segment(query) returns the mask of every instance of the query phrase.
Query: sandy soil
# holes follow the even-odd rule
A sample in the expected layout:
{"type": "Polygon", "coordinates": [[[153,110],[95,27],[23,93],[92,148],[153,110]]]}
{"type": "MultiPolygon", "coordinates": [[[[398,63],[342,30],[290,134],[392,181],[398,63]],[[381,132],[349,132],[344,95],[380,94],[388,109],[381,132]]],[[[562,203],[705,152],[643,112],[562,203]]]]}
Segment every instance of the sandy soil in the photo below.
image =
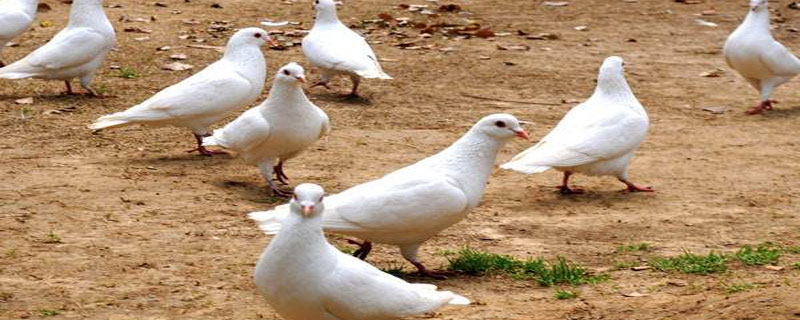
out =
{"type": "MultiPolygon", "coordinates": [[[[732,252],[743,245],[766,241],[799,245],[800,150],[797,139],[800,110],[800,81],[787,84],[777,91],[778,108],[764,116],[746,116],[743,111],[755,103],[758,94],[726,66],[720,53],[722,44],[746,12],[746,1],[706,0],[692,5],[669,1],[580,0],[559,8],[542,7],[541,1],[454,1],[472,15],[445,13],[433,18],[396,8],[396,1],[347,1],[339,15],[347,24],[375,18],[382,12],[428,24],[439,22],[466,24],[468,18],[505,36],[486,39],[419,38],[420,29],[397,27],[406,39],[377,26],[368,36],[394,81],[365,81],[362,101],[345,101],[336,95],[349,89],[349,81],[335,80],[333,93],[316,87],[308,95],[331,116],[335,130],[311,151],[286,165],[293,182],[316,182],[334,192],[377,177],[444,148],[486,113],[508,112],[533,123],[527,126],[533,137],[542,137],[573,104],[589,96],[600,62],[610,54],[626,58],[628,80],[652,118],[651,132],[631,164],[632,180],[659,190],[653,194],[618,193],[622,185],[610,178],[575,177],[574,182],[590,191],[586,195],[565,197],[555,192],[561,176],[555,171],[532,176],[495,170],[481,205],[466,219],[423,246],[421,257],[432,267],[446,266],[446,259],[436,251],[472,247],[524,257],[565,257],[596,270],[605,270],[612,278],[602,284],[578,287],[579,299],[563,301],[552,298],[556,289],[503,277],[455,276],[435,284],[461,293],[476,302],[469,307],[443,310],[432,317],[443,319],[800,319],[800,271],[787,266],[800,260],[800,255],[783,256],[781,272],[734,264],[722,275],[699,276],[647,271],[613,270],[617,261],[678,254],[684,250],[732,252]],[[618,255],[617,245],[642,241],[654,244],[650,253],[618,255]],[[759,287],[742,293],[726,294],[724,283],[754,282],[759,287]],[[558,34],[558,40],[527,40],[516,32],[558,34]],[[696,24],[701,12],[714,8],[717,14],[701,18],[719,24],[716,28],[696,24]],[[731,111],[714,115],[701,108],[726,105],[731,111]],[[413,41],[419,50],[404,50],[395,44],[413,41]],[[530,50],[498,50],[513,45],[528,45],[530,50]],[[720,77],[699,76],[721,67],[720,77]],[[643,293],[642,297],[624,297],[631,292],[643,293]]],[[[268,239],[244,215],[250,211],[271,208],[278,200],[269,197],[256,170],[226,156],[210,158],[184,152],[194,146],[191,135],[183,129],[126,128],[93,135],[84,127],[100,115],[127,108],[195,71],[161,71],[170,54],[185,53],[196,71],[220,56],[214,50],[186,48],[192,40],[178,38],[183,30],[220,47],[233,31],[207,32],[211,21],[228,20],[235,28],[252,26],[265,17],[311,23],[311,6],[305,2],[231,0],[214,9],[210,0],[164,1],[167,7],[155,7],[151,1],[116,0],[107,12],[118,32],[119,50],[111,53],[95,84],[116,98],[59,97],[60,82],[0,80],[0,161],[6,182],[0,192],[0,319],[43,318],[49,309],[58,313],[52,319],[279,319],[255,291],[250,274],[268,239]],[[135,69],[141,76],[135,79],[120,78],[112,65],[135,69]],[[122,15],[157,20],[149,22],[120,22],[122,15]],[[151,34],[122,32],[125,27],[147,28],[151,34]],[[34,96],[34,104],[18,105],[14,100],[34,96]],[[196,19],[200,24],[185,24],[183,19],[196,19]]],[[[66,23],[68,5],[48,0],[53,9],[37,18],[54,26],[34,28],[17,40],[21,45],[3,51],[4,61],[17,59],[45,42],[66,23]]],[[[783,18],[774,31],[774,36],[799,53],[800,13],[782,0],[771,5],[783,18]]],[[[306,63],[298,46],[285,51],[265,50],[271,74],[288,61],[306,63]]],[[[379,266],[405,264],[394,247],[379,246],[369,260],[379,266]]],[[[503,162],[532,143],[519,140],[505,147],[497,160],[503,162]]]]}

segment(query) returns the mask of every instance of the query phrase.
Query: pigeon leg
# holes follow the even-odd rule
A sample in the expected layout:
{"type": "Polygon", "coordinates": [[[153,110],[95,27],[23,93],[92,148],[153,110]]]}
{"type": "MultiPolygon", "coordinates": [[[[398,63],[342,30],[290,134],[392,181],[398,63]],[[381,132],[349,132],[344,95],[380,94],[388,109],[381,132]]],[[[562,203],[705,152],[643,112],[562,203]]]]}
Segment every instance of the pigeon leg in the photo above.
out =
{"type": "Polygon", "coordinates": [[[289,185],[289,179],[288,177],[283,170],[283,161],[279,159],[279,163],[273,169],[278,180],[278,181],[284,185],[289,185]]]}
{"type": "MultiPolygon", "coordinates": [[[[190,150],[187,151],[187,153],[191,153],[196,151],[203,155],[208,156],[223,154],[227,154],[227,152],[220,150],[209,150],[205,148],[202,144],[202,140],[204,136],[196,134],[194,134],[197,144],[197,148],[190,150]]],[[[207,136],[209,135],[204,135],[207,136]]]]}
{"type": "Polygon", "coordinates": [[[322,86],[329,90],[331,90],[331,88],[328,84],[327,82],[320,81],[313,84],[313,85],[309,87],[309,89],[314,88],[318,86],[322,86]]]}
{"type": "Polygon", "coordinates": [[[574,173],[569,171],[565,171],[564,176],[562,181],[562,185],[558,187],[560,191],[560,193],[565,195],[578,194],[583,194],[584,190],[580,188],[569,188],[568,183],[569,177],[574,173]]]}
{"type": "Polygon", "coordinates": [[[274,165],[270,162],[264,162],[266,163],[261,163],[257,166],[261,172],[263,177],[267,182],[269,188],[274,196],[288,198],[294,194],[291,192],[283,191],[277,187],[272,179],[273,173],[273,169],[274,165]]]}
{"type": "Polygon", "coordinates": [[[765,113],[763,112],[772,109],[772,102],[774,102],[770,100],[766,100],[761,102],[757,105],[746,112],[749,115],[753,115],[765,113]]]}
{"type": "Polygon", "coordinates": [[[447,278],[445,275],[435,272],[428,270],[422,263],[418,261],[417,256],[418,251],[420,244],[414,244],[412,245],[400,246],[401,253],[407,261],[408,261],[416,267],[421,275],[435,279],[442,280],[446,280],[447,278]]]}
{"type": "Polygon", "coordinates": [[[77,94],[73,91],[70,83],[69,80],[65,80],[64,82],[66,87],[65,91],[61,93],[64,95],[73,95],[77,94]]]}
{"type": "Polygon", "coordinates": [[[351,80],[353,84],[352,90],[348,96],[350,98],[358,98],[359,96],[357,92],[358,87],[360,83],[361,78],[357,75],[350,75],[351,80]]]}
{"type": "Polygon", "coordinates": [[[358,245],[360,248],[356,250],[353,254],[353,256],[358,258],[362,260],[365,260],[368,255],[371,251],[372,247],[372,243],[369,241],[363,241],[363,243],[359,242],[355,240],[348,239],[347,242],[351,244],[358,245]]]}
{"type": "Polygon", "coordinates": [[[631,192],[655,192],[655,191],[652,187],[646,186],[644,187],[638,186],[627,180],[622,178],[618,178],[618,180],[626,184],[628,188],[621,190],[622,192],[626,191],[631,192]]]}

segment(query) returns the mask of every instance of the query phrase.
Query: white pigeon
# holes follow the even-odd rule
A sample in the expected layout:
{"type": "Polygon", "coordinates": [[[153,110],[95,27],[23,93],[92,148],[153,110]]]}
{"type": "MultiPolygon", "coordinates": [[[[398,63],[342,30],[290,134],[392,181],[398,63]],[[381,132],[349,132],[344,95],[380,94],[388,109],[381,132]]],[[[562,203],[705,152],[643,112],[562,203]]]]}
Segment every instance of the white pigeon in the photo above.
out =
{"type": "Polygon", "coordinates": [[[202,137],[209,135],[209,126],[222,119],[231,112],[255,101],[262,92],[266,76],[266,62],[260,47],[268,41],[272,41],[268,36],[267,32],[259,28],[247,28],[237,31],[229,40],[223,57],[199,72],[180,82],[164,89],[145,101],[124,111],[100,117],[88,128],[95,130],[138,124],[153,126],[173,126],[189,128],[194,134],[197,144],[197,148],[189,151],[198,151],[204,155],[223,153],[207,150],[202,144],[202,137]]]}
{"type": "MultiPolygon", "coordinates": [[[[0,0],[0,53],[10,41],[23,33],[33,22],[36,16],[38,5],[38,0],[0,0]]],[[[6,65],[0,60],[0,68],[6,65]]]]}
{"type": "Polygon", "coordinates": [[[341,74],[349,75],[353,84],[350,96],[355,97],[361,78],[393,79],[388,74],[384,73],[375,54],[364,38],[340,22],[336,13],[336,3],[332,0],[316,0],[314,6],[316,10],[315,22],[309,33],[302,41],[302,48],[305,55],[313,65],[321,69],[321,79],[312,88],[320,85],[330,89],[327,84],[334,75],[341,74]]]}
{"type": "Polygon", "coordinates": [[[203,146],[216,145],[236,152],[245,162],[258,166],[273,193],[277,195],[286,196],[291,195],[277,188],[272,179],[273,171],[280,181],[288,185],[287,178],[282,168],[283,162],[298,155],[330,131],[329,119],[323,110],[314,105],[306,96],[301,86],[305,81],[304,69],[296,63],[290,63],[278,70],[268,98],[260,105],[252,108],[242,114],[236,119],[221,129],[215,130],[212,136],[204,138],[203,146]]]}
{"type": "Polygon", "coordinates": [[[79,78],[81,86],[92,96],[100,96],[90,85],[97,70],[102,64],[107,54],[114,46],[116,42],[115,33],[102,8],[102,0],[74,0],[71,6],[68,25],[43,46],[37,49],[22,59],[0,69],[0,78],[13,79],[33,78],[49,80],[63,80],[66,85],[66,94],[76,94],[71,90],[70,79],[79,78]]]}
{"type": "Polygon", "coordinates": [[[534,146],[515,156],[510,162],[504,164],[500,167],[529,174],[542,172],[554,168],[564,173],[563,184],[559,187],[562,194],[582,193],[584,190],[568,187],[568,178],[574,173],[581,173],[589,175],[611,175],[616,177],[627,186],[627,191],[654,191],[649,187],[639,187],[628,180],[628,167],[635,151],[644,139],[648,131],[649,121],[646,111],[636,98],[625,80],[622,58],[613,56],[605,59],[600,69],[594,94],[586,101],[571,109],[550,133],[534,146]]]}
{"type": "MultiPolygon", "coordinates": [[[[424,275],[443,278],[427,270],[417,259],[418,250],[421,244],[464,218],[471,209],[477,206],[484,192],[487,181],[492,171],[499,149],[514,136],[528,138],[527,132],[521,128],[517,119],[509,114],[493,114],[485,117],[479,121],[462,137],[443,151],[375,180],[355,186],[340,193],[326,198],[325,203],[327,209],[323,223],[325,230],[357,237],[366,240],[354,254],[364,260],[371,249],[371,242],[391,244],[399,247],[403,256],[424,275]]],[[[283,205],[268,211],[251,213],[251,218],[257,220],[264,231],[275,234],[280,228],[280,224],[289,212],[289,206],[283,205]]]]}
{"type": "Polygon", "coordinates": [[[282,318],[289,320],[379,320],[397,319],[432,312],[448,305],[469,305],[469,299],[448,291],[438,291],[435,285],[410,283],[382,271],[363,261],[341,252],[328,243],[323,233],[323,219],[328,214],[323,205],[324,190],[316,184],[302,184],[296,187],[293,199],[289,205],[289,212],[279,234],[273,238],[261,256],[255,268],[254,278],[257,289],[282,318]]]}
{"type": "Polygon", "coordinates": [[[777,87],[790,80],[800,73],[800,60],[785,47],[774,39],[770,32],[770,20],[767,0],[750,0],[750,11],[743,22],[726,40],[723,51],[727,64],[734,69],[756,89],[760,92],[760,103],[746,113],[751,114],[758,114],[771,109],[774,101],[770,100],[771,94],[777,87]]]}

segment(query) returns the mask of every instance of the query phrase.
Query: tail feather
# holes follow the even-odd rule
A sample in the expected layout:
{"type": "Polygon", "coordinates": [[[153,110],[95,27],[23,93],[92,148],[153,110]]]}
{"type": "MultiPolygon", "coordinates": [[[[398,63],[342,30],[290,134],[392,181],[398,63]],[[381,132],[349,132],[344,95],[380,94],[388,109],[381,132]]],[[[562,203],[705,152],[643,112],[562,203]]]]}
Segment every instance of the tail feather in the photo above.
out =
{"type": "Polygon", "coordinates": [[[377,69],[379,70],[361,71],[356,71],[356,72],[360,77],[370,79],[375,79],[375,78],[379,79],[390,80],[394,78],[382,71],[383,70],[377,69]]]}
{"type": "Polygon", "coordinates": [[[269,211],[252,212],[247,216],[256,222],[261,230],[270,235],[277,234],[281,227],[281,221],[290,213],[289,204],[278,206],[269,211]]]}
{"type": "Polygon", "coordinates": [[[460,295],[453,293],[449,291],[444,291],[447,293],[451,294],[452,296],[451,300],[447,303],[450,305],[468,305],[471,303],[469,299],[460,295]]]}
{"type": "Polygon", "coordinates": [[[97,119],[95,122],[88,126],[89,129],[94,130],[98,130],[102,129],[118,127],[127,125],[131,124],[125,117],[122,113],[116,113],[104,116],[97,119]]]}
{"type": "Polygon", "coordinates": [[[36,70],[32,70],[31,66],[27,63],[26,59],[23,59],[10,64],[0,69],[0,78],[9,79],[20,79],[29,78],[37,75],[36,70]]]}
{"type": "Polygon", "coordinates": [[[546,171],[553,168],[548,166],[526,165],[526,164],[514,161],[512,161],[504,164],[499,167],[503,169],[512,170],[523,173],[528,174],[538,173],[546,171]]]}
{"type": "Polygon", "coordinates": [[[221,133],[219,129],[215,130],[214,129],[214,133],[210,136],[206,137],[203,138],[202,143],[203,146],[223,146],[225,145],[224,141],[221,137],[221,133]]]}

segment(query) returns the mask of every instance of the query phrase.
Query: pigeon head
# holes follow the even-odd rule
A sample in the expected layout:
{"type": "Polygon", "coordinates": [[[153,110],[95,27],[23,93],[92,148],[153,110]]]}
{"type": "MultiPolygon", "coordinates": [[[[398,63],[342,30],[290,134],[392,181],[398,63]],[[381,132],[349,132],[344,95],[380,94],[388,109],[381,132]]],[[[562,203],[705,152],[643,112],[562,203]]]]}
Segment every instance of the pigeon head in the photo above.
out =
{"type": "Polygon", "coordinates": [[[276,81],[279,81],[284,83],[297,84],[305,83],[305,78],[304,71],[303,67],[293,61],[279,69],[275,77],[276,81]]]}
{"type": "Polygon", "coordinates": [[[605,59],[601,67],[600,68],[597,80],[597,90],[607,94],[616,94],[630,91],[624,76],[624,62],[622,58],[616,56],[612,56],[605,59]]]}
{"type": "Polygon", "coordinates": [[[750,5],[751,11],[756,11],[765,10],[767,7],[768,1],[766,0],[750,0],[750,5]]]}
{"type": "Polygon", "coordinates": [[[519,121],[513,116],[509,114],[502,113],[500,114],[493,114],[485,117],[478,122],[473,128],[473,130],[477,130],[482,133],[492,138],[504,141],[516,136],[526,139],[530,139],[527,133],[520,125],[519,121]]]}
{"type": "Polygon", "coordinates": [[[246,28],[238,31],[229,39],[227,46],[229,50],[234,47],[243,46],[260,46],[268,42],[273,43],[275,42],[268,36],[267,32],[262,29],[258,28],[246,28]]]}
{"type": "Polygon", "coordinates": [[[336,14],[336,6],[342,3],[337,1],[331,0],[313,0],[313,7],[316,12],[316,21],[321,22],[329,22],[338,21],[336,14]]]}
{"type": "Polygon", "coordinates": [[[324,209],[323,201],[324,193],[324,189],[319,185],[308,183],[297,185],[294,190],[294,194],[291,201],[290,206],[293,212],[300,214],[304,217],[308,218],[320,215],[324,209]]]}

